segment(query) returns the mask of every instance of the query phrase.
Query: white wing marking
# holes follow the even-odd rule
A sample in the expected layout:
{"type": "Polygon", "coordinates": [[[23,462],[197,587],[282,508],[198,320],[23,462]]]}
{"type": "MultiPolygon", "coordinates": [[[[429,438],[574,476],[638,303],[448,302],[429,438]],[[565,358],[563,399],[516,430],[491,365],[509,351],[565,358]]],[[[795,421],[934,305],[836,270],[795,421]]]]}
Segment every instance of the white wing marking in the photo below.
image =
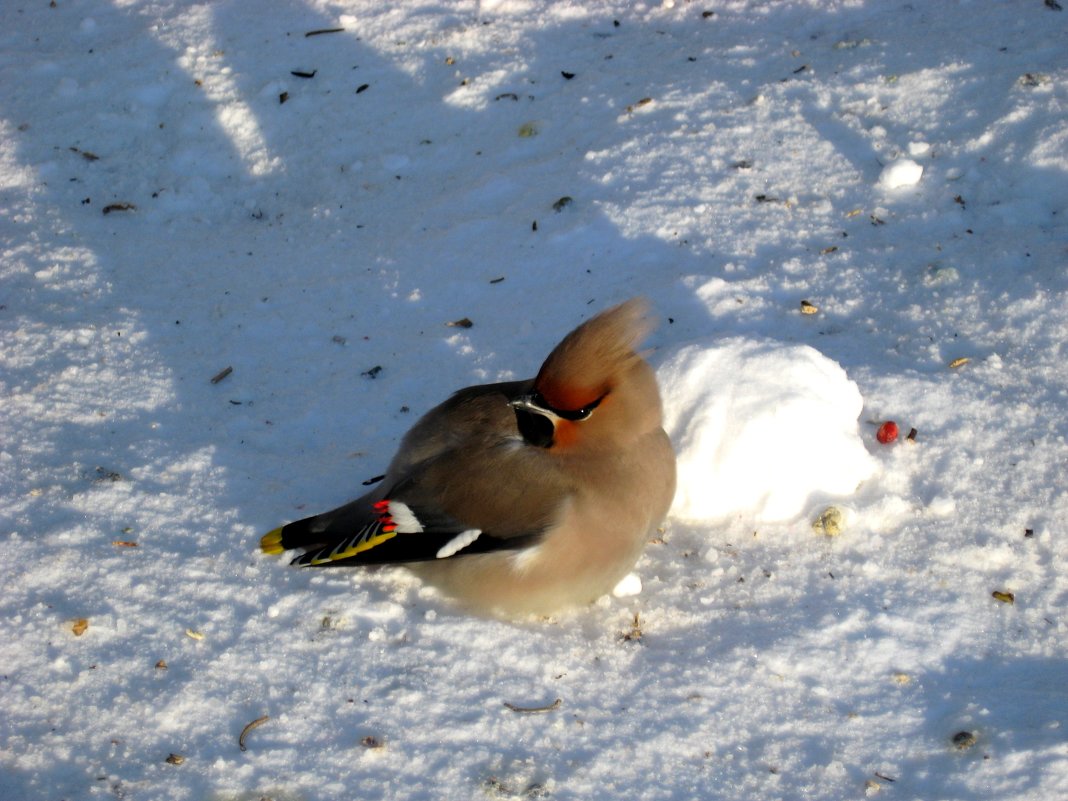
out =
{"type": "Polygon", "coordinates": [[[470,529],[462,532],[454,537],[438,550],[436,554],[436,558],[441,559],[448,558],[472,543],[482,534],[481,530],[477,529],[470,529]]]}
{"type": "Polygon", "coordinates": [[[414,513],[407,505],[402,502],[392,499],[389,503],[389,513],[392,518],[398,533],[420,533],[424,531],[423,527],[414,513]]]}

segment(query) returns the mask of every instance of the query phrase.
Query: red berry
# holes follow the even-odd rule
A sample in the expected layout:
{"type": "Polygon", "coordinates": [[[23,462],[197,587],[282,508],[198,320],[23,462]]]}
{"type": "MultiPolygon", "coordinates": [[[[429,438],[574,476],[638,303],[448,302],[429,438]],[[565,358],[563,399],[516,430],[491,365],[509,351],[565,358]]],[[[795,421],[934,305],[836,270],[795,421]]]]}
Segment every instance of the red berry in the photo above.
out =
{"type": "Polygon", "coordinates": [[[876,435],[877,440],[883,444],[888,444],[894,442],[897,438],[899,434],[899,429],[897,424],[892,421],[886,421],[878,429],[876,435]]]}

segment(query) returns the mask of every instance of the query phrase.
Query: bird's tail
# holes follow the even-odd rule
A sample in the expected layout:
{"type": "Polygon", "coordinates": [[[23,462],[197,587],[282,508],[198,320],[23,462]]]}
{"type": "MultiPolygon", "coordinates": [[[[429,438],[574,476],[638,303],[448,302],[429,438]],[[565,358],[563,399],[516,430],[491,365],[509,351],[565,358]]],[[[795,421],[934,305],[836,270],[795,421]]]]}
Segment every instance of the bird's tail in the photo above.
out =
{"type": "Polygon", "coordinates": [[[321,544],[324,538],[322,530],[315,530],[312,525],[314,517],[297,521],[281,526],[270,531],[261,538],[260,547],[264,553],[273,554],[279,554],[286,550],[321,544]]]}
{"type": "Polygon", "coordinates": [[[277,554],[282,553],[285,549],[283,542],[284,537],[283,526],[272,530],[262,537],[260,543],[260,547],[263,552],[269,554],[277,554]]]}
{"type": "Polygon", "coordinates": [[[293,563],[316,565],[350,559],[396,536],[397,532],[418,533],[423,530],[419,521],[408,506],[400,502],[383,499],[370,504],[358,501],[330,512],[296,521],[274,529],[261,538],[260,545],[262,551],[269,554],[279,554],[286,550],[297,549],[306,550],[305,554],[296,558],[293,563]]]}

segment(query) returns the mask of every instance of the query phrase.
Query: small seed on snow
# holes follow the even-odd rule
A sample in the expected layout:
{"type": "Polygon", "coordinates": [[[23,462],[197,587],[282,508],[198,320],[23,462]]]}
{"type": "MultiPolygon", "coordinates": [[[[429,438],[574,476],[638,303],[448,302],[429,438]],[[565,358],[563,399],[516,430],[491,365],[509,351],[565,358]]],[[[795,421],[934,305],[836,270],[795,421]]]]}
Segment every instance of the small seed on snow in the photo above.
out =
{"type": "Polygon", "coordinates": [[[238,745],[239,743],[239,749],[243,752],[247,750],[245,742],[247,735],[254,729],[262,725],[271,719],[269,716],[265,715],[252,721],[244,727],[239,736],[238,745]]]}
{"type": "Polygon", "coordinates": [[[837,507],[833,506],[829,506],[820,514],[812,524],[813,530],[817,533],[823,534],[830,537],[837,536],[841,533],[843,526],[843,516],[841,510],[837,507]]]}
{"type": "Polygon", "coordinates": [[[967,731],[961,731],[952,736],[952,743],[957,750],[965,750],[975,745],[977,741],[977,737],[974,733],[967,731]]]}

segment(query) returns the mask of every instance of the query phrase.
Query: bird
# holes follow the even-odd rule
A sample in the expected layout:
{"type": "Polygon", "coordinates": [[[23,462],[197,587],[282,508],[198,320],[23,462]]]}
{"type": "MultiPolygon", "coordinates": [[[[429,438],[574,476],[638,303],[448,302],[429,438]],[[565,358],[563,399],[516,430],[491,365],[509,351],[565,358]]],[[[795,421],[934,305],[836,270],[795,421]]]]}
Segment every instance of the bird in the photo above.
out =
{"type": "Polygon", "coordinates": [[[405,435],[376,488],[336,509],[280,526],[261,537],[261,550],[270,555],[301,548],[291,565],[326,566],[401,564],[470,611],[498,617],[545,616],[589,603],[610,592],[630,571],[669,510],[675,492],[677,459],[662,425],[662,406],[655,373],[638,348],[652,330],[648,301],[636,297],[595,315],[567,334],[548,355],[534,378],[462,388],[422,416],[405,435]]]}

